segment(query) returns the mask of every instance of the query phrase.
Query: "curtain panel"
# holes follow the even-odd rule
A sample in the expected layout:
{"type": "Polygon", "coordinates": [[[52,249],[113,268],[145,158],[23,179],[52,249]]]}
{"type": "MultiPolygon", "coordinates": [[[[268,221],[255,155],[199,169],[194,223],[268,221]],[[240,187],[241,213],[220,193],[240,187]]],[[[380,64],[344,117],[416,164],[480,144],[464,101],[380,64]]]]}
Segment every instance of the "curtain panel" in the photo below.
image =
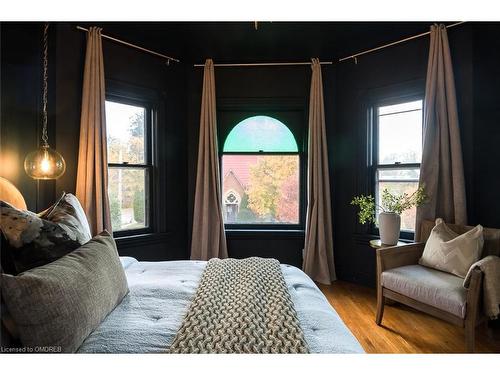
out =
{"type": "Polygon", "coordinates": [[[88,33],[83,82],[78,165],[77,169],[76,196],[80,201],[86,213],[93,235],[100,233],[105,229],[112,233],[108,192],[107,140],[106,135],[105,102],[105,90],[104,67],[102,49],[101,28],[91,27],[88,33]]]}
{"type": "MultiPolygon", "coordinates": [[[[452,63],[446,28],[443,24],[431,26],[429,54],[424,105],[423,154],[422,159],[419,184],[424,185],[429,199],[425,204],[417,208],[416,221],[416,228],[420,228],[421,221],[425,219],[433,220],[438,217],[447,222],[463,225],[467,225],[466,198],[461,143],[452,63]]],[[[416,240],[419,240],[419,234],[417,229],[416,240]]]]}
{"type": "Polygon", "coordinates": [[[191,260],[207,260],[211,258],[227,258],[227,251],[222,208],[219,163],[217,137],[216,102],[215,82],[213,60],[207,59],[205,63],[204,70],[200,123],[196,183],[194,205],[191,247],[191,260]]]}
{"type": "Polygon", "coordinates": [[[307,197],[308,195],[306,222],[305,244],[303,265],[303,269],[313,280],[325,284],[329,284],[336,278],[335,273],[333,253],[332,219],[327,146],[321,65],[318,59],[314,58],[312,62],[312,72],[309,109],[308,166],[307,197]]]}

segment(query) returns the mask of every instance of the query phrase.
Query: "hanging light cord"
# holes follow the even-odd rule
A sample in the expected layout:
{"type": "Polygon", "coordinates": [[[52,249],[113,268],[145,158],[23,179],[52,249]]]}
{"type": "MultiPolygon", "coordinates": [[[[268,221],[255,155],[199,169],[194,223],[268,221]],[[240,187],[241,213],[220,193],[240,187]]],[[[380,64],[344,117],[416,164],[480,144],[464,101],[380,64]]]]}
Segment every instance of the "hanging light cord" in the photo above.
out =
{"type": "Polygon", "coordinates": [[[49,147],[48,143],[47,124],[48,120],[47,111],[48,84],[48,29],[49,25],[47,22],[44,26],[43,41],[43,96],[42,100],[43,106],[43,120],[42,135],[43,147],[49,147]]]}

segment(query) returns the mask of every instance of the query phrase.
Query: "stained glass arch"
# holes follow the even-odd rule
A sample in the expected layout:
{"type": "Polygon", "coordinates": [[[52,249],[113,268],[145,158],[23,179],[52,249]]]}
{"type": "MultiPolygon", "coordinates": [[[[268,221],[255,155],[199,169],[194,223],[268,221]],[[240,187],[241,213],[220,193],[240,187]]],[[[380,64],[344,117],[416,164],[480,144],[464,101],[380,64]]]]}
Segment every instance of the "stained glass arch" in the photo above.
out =
{"type": "Polygon", "coordinates": [[[298,148],[297,143],[292,133],[288,127],[280,121],[272,117],[266,116],[253,116],[247,118],[235,125],[226,138],[223,148],[223,152],[298,152],[298,148]]]}

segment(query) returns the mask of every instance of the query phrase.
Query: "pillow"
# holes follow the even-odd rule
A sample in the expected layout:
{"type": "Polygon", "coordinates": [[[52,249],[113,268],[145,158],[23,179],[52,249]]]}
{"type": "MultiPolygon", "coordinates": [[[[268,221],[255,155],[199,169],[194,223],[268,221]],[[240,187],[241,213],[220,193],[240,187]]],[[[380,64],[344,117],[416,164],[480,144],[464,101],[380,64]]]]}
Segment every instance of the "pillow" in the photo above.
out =
{"type": "Polygon", "coordinates": [[[425,245],[423,254],[419,261],[419,264],[442,271],[454,274],[464,279],[472,264],[480,259],[484,242],[483,235],[483,228],[480,224],[467,232],[460,235],[451,230],[442,219],[437,219],[436,224],[431,233],[425,245]]]}
{"type": "Polygon", "coordinates": [[[78,200],[72,194],[64,194],[54,206],[39,215],[32,212],[18,209],[5,202],[0,201],[0,229],[6,240],[2,247],[2,264],[7,272],[15,274],[49,263],[72,251],[87,242],[91,239],[89,226],[78,200]],[[10,259],[12,266],[8,264],[10,259]]]}
{"type": "MultiPolygon", "coordinates": [[[[0,268],[2,273],[17,274],[16,269],[14,264],[12,258],[7,250],[8,243],[4,236],[2,231],[0,229],[0,268]]],[[[0,219],[1,221],[1,216],[0,219]]]]}
{"type": "MultiPolygon", "coordinates": [[[[0,288],[0,318],[1,322],[0,327],[0,347],[7,347],[13,346],[13,343],[18,343],[19,338],[15,324],[4,302],[0,288]]],[[[4,245],[4,240],[2,235],[2,246],[0,249],[0,253],[2,256],[2,266],[0,266],[0,273],[5,273],[3,272],[12,273],[3,266],[4,261],[4,257],[5,251],[1,251],[4,245]]],[[[7,264],[10,266],[10,263],[7,264]]]]}
{"type": "Polygon", "coordinates": [[[61,226],[66,226],[70,232],[74,232],[79,243],[83,244],[91,240],[92,237],[90,227],[85,213],[78,199],[72,194],[63,192],[62,196],[58,200],[55,204],[43,212],[38,214],[40,218],[57,223],[61,226]]]}
{"type": "Polygon", "coordinates": [[[119,259],[114,240],[109,233],[103,232],[78,249],[49,264],[32,269],[16,276],[5,274],[1,274],[1,283],[2,295],[18,329],[22,345],[26,347],[49,347],[52,351],[75,352],[88,336],[121,301],[128,292],[127,280],[119,259]]]}
{"type": "Polygon", "coordinates": [[[1,318],[0,331],[0,347],[16,347],[20,345],[19,340],[19,335],[16,326],[12,317],[7,309],[2,297],[0,297],[1,301],[0,308],[1,308],[0,313],[1,318]]]}

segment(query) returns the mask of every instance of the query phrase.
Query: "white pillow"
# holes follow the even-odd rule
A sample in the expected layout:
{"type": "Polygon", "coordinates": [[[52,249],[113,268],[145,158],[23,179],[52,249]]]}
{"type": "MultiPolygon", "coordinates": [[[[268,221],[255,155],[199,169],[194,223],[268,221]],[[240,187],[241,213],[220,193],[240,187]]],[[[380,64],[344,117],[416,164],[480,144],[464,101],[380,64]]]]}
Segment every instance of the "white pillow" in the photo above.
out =
{"type": "Polygon", "coordinates": [[[483,234],[483,227],[478,225],[469,231],[460,235],[456,233],[447,226],[442,219],[436,219],[436,224],[431,233],[425,245],[424,252],[418,264],[442,271],[454,274],[464,279],[472,264],[480,259],[484,243],[483,234]]]}

